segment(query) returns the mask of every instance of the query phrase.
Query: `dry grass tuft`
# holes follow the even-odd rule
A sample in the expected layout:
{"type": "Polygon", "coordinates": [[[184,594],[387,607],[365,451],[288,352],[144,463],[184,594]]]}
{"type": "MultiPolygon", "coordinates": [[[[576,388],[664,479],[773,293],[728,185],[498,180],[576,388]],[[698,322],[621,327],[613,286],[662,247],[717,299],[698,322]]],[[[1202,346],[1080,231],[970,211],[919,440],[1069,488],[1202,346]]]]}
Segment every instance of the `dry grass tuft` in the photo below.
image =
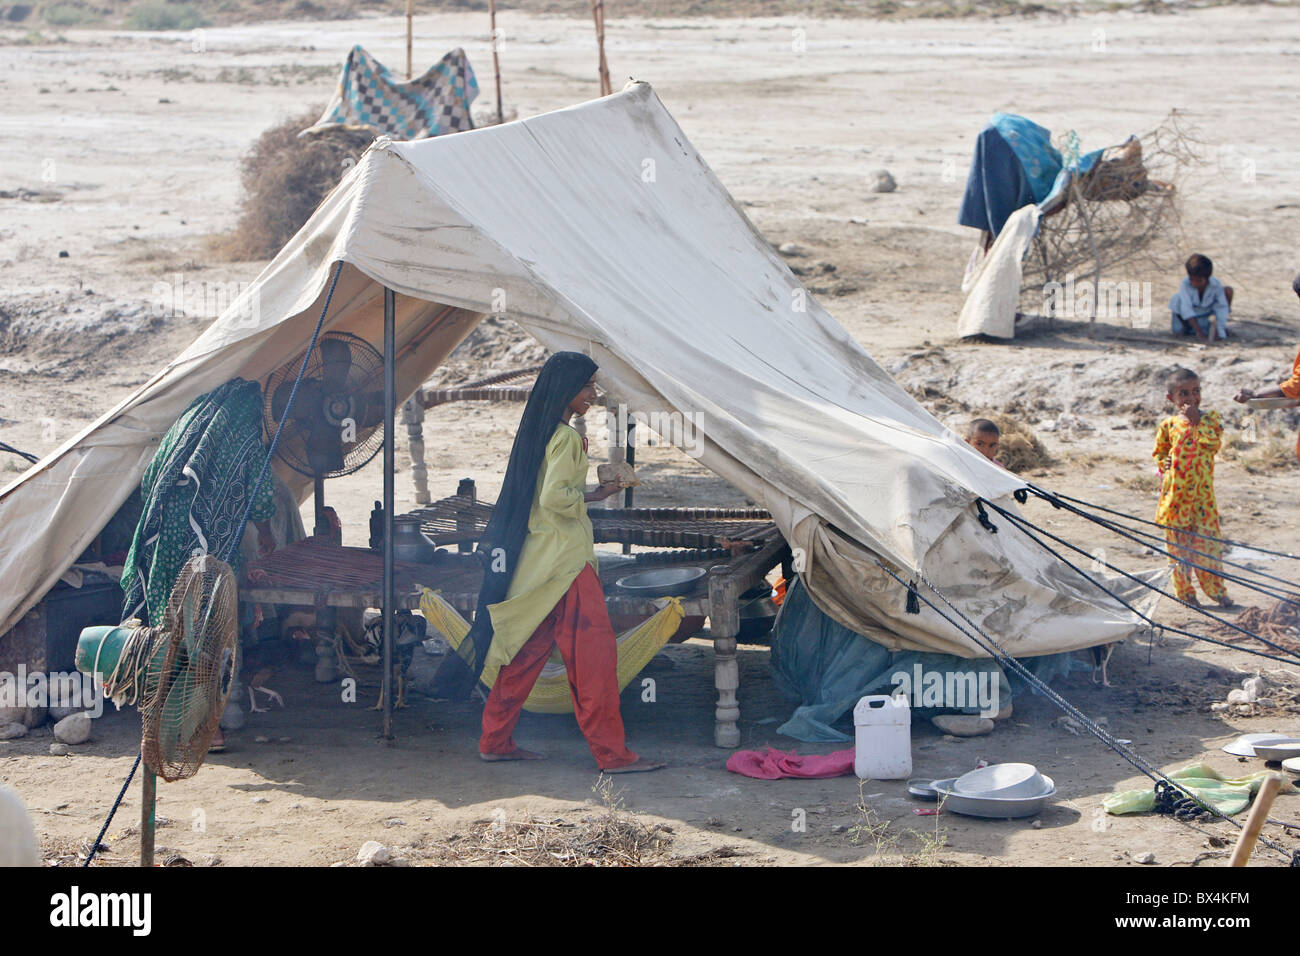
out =
{"type": "Polygon", "coordinates": [[[234,231],[213,241],[213,253],[233,261],[270,259],[296,233],[374,139],[369,132],[331,131],[301,139],[296,134],[314,124],[323,110],[318,107],[264,131],[240,164],[244,195],[240,220],[234,231]]]}
{"type": "Polygon", "coordinates": [[[1297,458],[1294,443],[1275,437],[1254,446],[1251,451],[1240,454],[1240,461],[1243,468],[1251,474],[1261,474],[1289,470],[1295,467],[1297,458]]]}
{"type": "Polygon", "coordinates": [[[672,828],[662,824],[649,825],[625,811],[610,777],[603,774],[592,790],[602,799],[603,810],[574,821],[559,817],[539,821],[526,812],[521,820],[509,821],[502,810],[491,819],[476,821],[466,836],[453,836],[437,844],[431,858],[439,864],[464,865],[548,867],[676,866],[708,865],[744,854],[731,847],[719,847],[693,857],[673,858],[668,852],[672,839],[672,828]]]}
{"type": "Polygon", "coordinates": [[[1053,464],[1053,459],[1033,430],[1016,419],[1003,414],[973,414],[971,418],[986,417],[997,425],[1001,433],[998,456],[1008,470],[1018,473],[1047,466],[1053,464]]]}

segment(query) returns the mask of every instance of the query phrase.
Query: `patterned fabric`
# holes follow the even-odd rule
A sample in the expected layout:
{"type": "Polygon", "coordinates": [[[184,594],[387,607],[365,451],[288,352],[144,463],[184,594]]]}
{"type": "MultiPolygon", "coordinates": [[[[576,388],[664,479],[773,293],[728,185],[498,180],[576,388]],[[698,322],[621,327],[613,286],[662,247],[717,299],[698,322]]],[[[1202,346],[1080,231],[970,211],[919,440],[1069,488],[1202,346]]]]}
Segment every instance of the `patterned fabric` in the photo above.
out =
{"type": "Polygon", "coordinates": [[[333,128],[368,130],[398,140],[415,140],[474,128],[469,107],[479,91],[475,75],[463,50],[457,47],[417,79],[401,82],[358,44],[350,52],[342,70],[334,98],[316,124],[299,135],[307,135],[333,128]]]}
{"type": "MultiPolygon", "coordinates": [[[[258,384],[235,378],[194,401],[163,437],[158,450],[147,468],[140,488],[144,507],[125,565],[121,583],[124,593],[123,620],[139,615],[154,626],[161,625],[169,595],[183,564],[192,554],[209,553],[224,559],[243,529],[240,524],[250,492],[267,454],[262,442],[262,398],[258,384]]],[[[269,474],[259,490],[249,521],[269,520],[274,513],[273,484],[269,474]]],[[[239,564],[238,550],[233,563],[239,564]]]]}
{"type": "Polygon", "coordinates": [[[1166,526],[1166,538],[1172,558],[1175,593],[1182,600],[1194,598],[1193,570],[1206,596],[1216,600],[1226,592],[1223,581],[1211,572],[1222,569],[1220,543],[1180,532],[1188,531],[1215,537],[1221,536],[1213,482],[1214,458],[1221,445],[1223,428],[1219,413],[1207,410],[1195,427],[1181,415],[1168,416],[1158,426],[1153,456],[1162,476],[1162,489],[1155,521],[1166,526]],[[1212,570],[1205,571],[1190,567],[1188,561],[1212,570]],[[1190,548],[1207,554],[1188,553],[1190,548]]]}

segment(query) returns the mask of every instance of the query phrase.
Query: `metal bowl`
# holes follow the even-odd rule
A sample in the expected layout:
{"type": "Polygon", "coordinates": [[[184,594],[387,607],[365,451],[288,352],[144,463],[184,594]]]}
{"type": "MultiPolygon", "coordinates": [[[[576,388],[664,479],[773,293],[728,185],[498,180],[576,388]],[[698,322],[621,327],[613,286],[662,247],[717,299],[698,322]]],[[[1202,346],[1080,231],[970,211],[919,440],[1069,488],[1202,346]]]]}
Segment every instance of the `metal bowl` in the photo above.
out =
{"type": "Polygon", "coordinates": [[[1245,404],[1252,409],[1267,409],[1290,408],[1300,405],[1300,400],[1283,397],[1278,398],[1252,398],[1247,400],[1245,404]]]}
{"type": "Polygon", "coordinates": [[[692,590],[707,573],[706,569],[699,567],[657,569],[639,572],[617,579],[616,587],[635,595],[648,597],[682,595],[692,590]]]}
{"type": "Polygon", "coordinates": [[[1047,789],[1043,793],[1030,797],[995,797],[964,794],[953,789],[956,778],[951,778],[933,781],[932,786],[939,793],[941,809],[969,816],[994,819],[1012,819],[1032,816],[1039,813],[1056,792],[1054,781],[1044,774],[1042,778],[1047,789]]]}
{"type": "Polygon", "coordinates": [[[1248,733],[1240,736],[1233,741],[1221,748],[1225,752],[1236,756],[1251,757],[1256,756],[1255,747],[1294,739],[1291,735],[1276,733],[1248,733]]]}
{"type": "Polygon", "coordinates": [[[1025,763],[1002,763],[991,765],[971,771],[957,778],[953,786],[954,790],[966,796],[974,796],[1004,798],[1009,797],[1025,798],[1038,796],[1046,789],[1044,778],[1033,765],[1025,763]]]}
{"type": "Polygon", "coordinates": [[[914,778],[907,781],[906,788],[908,794],[917,799],[932,802],[936,802],[940,796],[933,786],[934,780],[927,778],[914,778]]]}
{"type": "Polygon", "coordinates": [[[1291,738],[1280,740],[1256,743],[1253,748],[1255,756],[1263,759],[1267,762],[1280,761],[1300,756],[1300,739],[1291,738]]]}

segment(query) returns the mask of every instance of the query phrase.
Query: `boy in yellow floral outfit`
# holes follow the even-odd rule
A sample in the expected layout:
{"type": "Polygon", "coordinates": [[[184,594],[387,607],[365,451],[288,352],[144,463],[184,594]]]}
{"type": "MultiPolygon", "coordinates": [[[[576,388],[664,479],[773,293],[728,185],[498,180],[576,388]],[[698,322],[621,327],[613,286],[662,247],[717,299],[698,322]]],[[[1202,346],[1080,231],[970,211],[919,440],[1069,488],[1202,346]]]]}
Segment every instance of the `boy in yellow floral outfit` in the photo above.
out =
{"type": "Polygon", "coordinates": [[[1224,608],[1233,607],[1222,578],[1212,572],[1221,571],[1219,542],[1196,535],[1220,537],[1219,519],[1213,485],[1214,458],[1221,445],[1222,423],[1218,412],[1200,410],[1201,390],[1198,376],[1190,370],[1178,368],[1167,379],[1167,398],[1179,412],[1165,418],[1158,427],[1153,455],[1163,480],[1156,521],[1166,528],[1166,538],[1173,565],[1173,580],[1177,597],[1190,604],[1199,606],[1193,583],[1193,570],[1206,596],[1224,608]]]}

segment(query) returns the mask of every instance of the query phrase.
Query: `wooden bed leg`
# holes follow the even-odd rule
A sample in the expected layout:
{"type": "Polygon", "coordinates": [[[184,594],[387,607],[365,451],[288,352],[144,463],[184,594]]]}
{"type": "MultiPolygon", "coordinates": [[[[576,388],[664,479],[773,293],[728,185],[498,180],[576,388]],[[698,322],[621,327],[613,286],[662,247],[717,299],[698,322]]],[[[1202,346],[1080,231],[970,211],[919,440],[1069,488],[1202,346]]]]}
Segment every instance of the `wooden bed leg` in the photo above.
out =
{"type": "Polygon", "coordinates": [[[718,692],[717,708],[715,714],[715,746],[734,750],[741,743],[738,722],[740,712],[737,697],[739,681],[737,654],[737,635],[739,631],[739,592],[736,579],[728,572],[719,572],[709,577],[710,629],[713,640],[715,657],[715,686],[718,692]]]}
{"type": "Polygon", "coordinates": [[[427,471],[422,427],[425,414],[425,409],[415,397],[405,403],[402,408],[402,422],[407,428],[412,466],[412,477],[415,488],[415,500],[417,504],[428,504],[431,500],[427,480],[427,471]]]}

